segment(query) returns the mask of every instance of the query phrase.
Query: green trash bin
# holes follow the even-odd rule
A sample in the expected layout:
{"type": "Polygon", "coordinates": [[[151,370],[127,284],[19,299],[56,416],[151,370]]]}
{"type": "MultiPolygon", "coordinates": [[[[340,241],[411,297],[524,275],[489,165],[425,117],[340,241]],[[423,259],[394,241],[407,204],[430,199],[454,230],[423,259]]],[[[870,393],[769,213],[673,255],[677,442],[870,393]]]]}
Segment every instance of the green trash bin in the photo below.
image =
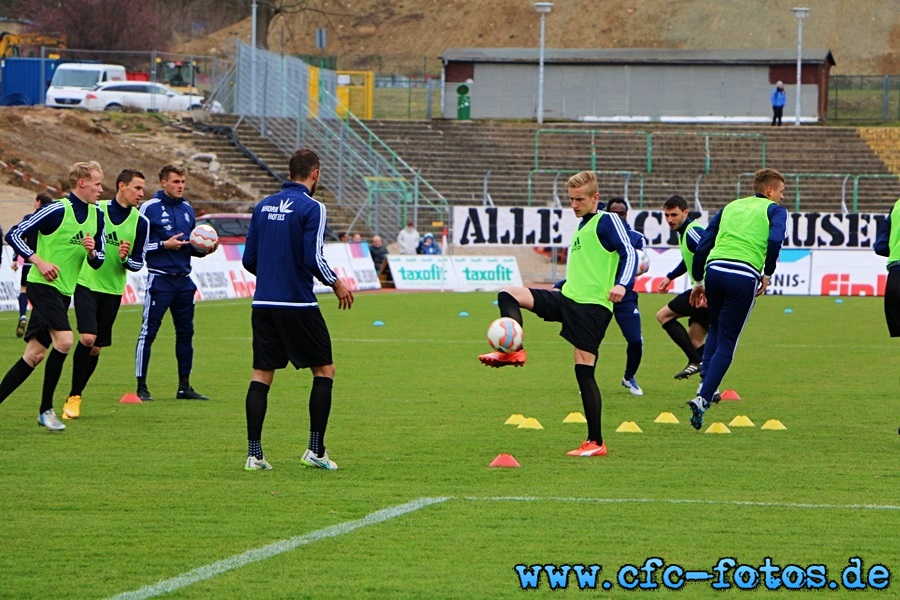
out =
{"type": "Polygon", "coordinates": [[[457,116],[458,120],[470,120],[471,98],[469,94],[470,89],[467,84],[460,84],[457,88],[458,99],[457,110],[457,116]]]}

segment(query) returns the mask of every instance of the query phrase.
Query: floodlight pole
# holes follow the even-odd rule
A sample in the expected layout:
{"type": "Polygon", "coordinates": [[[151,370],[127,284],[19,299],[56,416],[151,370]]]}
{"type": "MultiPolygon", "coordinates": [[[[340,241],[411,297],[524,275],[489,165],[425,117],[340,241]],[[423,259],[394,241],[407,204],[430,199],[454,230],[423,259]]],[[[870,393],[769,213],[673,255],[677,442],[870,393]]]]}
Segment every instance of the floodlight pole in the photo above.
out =
{"type": "Polygon", "coordinates": [[[798,22],[797,53],[796,92],[795,116],[795,126],[800,126],[801,105],[802,69],[802,41],[803,23],[804,19],[808,17],[810,12],[809,8],[797,8],[791,9],[798,22]]]}
{"type": "Polygon", "coordinates": [[[539,58],[538,87],[537,120],[537,124],[543,124],[544,65],[545,35],[545,16],[552,10],[553,2],[534,2],[535,9],[540,15],[540,35],[539,58]]]}
{"type": "Polygon", "coordinates": [[[256,93],[257,89],[256,85],[257,35],[257,0],[252,0],[251,33],[251,109],[251,114],[255,116],[256,108],[256,93]]]}

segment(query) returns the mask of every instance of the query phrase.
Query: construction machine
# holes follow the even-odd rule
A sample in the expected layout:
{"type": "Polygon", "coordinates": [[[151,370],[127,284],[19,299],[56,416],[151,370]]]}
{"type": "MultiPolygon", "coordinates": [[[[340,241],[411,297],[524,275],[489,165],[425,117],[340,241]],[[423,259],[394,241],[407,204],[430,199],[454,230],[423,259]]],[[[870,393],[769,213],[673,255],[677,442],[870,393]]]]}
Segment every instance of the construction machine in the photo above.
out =
{"type": "MultiPolygon", "coordinates": [[[[67,45],[66,36],[62,34],[52,34],[23,32],[22,33],[0,32],[0,58],[15,57],[40,57],[40,50],[42,46],[52,47],[58,49],[65,49],[67,45]]],[[[50,55],[49,58],[59,58],[50,55]]]]}

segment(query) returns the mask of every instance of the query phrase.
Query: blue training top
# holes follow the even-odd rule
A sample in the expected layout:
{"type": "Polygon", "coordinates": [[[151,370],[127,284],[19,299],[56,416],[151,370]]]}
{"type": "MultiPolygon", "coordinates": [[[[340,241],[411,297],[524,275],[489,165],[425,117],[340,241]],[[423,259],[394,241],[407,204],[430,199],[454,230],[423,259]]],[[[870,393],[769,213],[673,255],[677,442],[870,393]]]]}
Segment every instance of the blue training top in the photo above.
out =
{"type": "Polygon", "coordinates": [[[255,207],[248,230],[243,258],[243,266],[256,276],[256,286],[252,306],[262,308],[309,308],[318,306],[314,291],[314,278],[331,287],[338,279],[323,255],[326,221],[326,210],[324,205],[311,197],[308,188],[296,182],[284,183],[281,191],[264,199],[255,207]]]}
{"type": "Polygon", "coordinates": [[[195,226],[195,215],[192,206],[182,198],[172,198],[160,190],[149,200],[140,205],[140,214],[147,218],[150,227],[146,250],[146,263],[148,272],[153,274],[186,275],[191,272],[191,256],[205,256],[193,250],[191,244],[186,244],[175,250],[165,250],[163,243],[177,233],[181,233],[180,241],[188,241],[191,233],[195,226]]]}

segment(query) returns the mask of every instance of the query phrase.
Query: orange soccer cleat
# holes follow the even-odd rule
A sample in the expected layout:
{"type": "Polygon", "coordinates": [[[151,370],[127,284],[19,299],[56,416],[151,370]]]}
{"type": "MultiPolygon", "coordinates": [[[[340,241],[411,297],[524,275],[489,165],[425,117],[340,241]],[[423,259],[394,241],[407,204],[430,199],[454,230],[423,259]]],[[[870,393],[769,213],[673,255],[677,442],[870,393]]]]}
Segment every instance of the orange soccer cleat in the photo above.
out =
{"type": "Polygon", "coordinates": [[[568,456],[585,457],[603,456],[607,454],[607,448],[604,443],[598,446],[595,441],[587,440],[578,448],[567,453],[568,456]]]}
{"type": "Polygon", "coordinates": [[[509,353],[504,353],[495,351],[487,354],[479,355],[479,359],[484,365],[496,368],[507,366],[513,366],[520,367],[524,365],[526,361],[526,351],[522,349],[517,351],[509,353]]]}

